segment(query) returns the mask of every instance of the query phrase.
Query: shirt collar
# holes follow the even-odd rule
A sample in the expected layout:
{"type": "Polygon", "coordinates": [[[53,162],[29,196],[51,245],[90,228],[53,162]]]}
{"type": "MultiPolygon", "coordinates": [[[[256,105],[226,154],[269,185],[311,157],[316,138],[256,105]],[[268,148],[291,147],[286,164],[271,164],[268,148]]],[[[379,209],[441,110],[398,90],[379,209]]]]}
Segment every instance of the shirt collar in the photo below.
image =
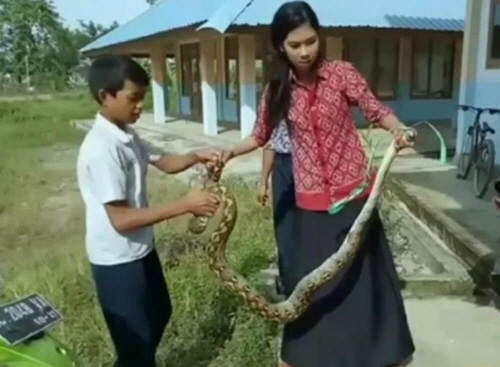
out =
{"type": "MultiPolygon", "coordinates": [[[[328,62],[323,59],[319,59],[316,67],[317,69],[317,74],[320,79],[328,79],[329,74],[328,73],[328,66],[327,68],[328,62]]],[[[293,69],[291,69],[289,75],[290,81],[294,83],[300,83],[297,78],[295,72],[294,74],[293,69]]]]}
{"type": "Polygon", "coordinates": [[[111,122],[100,113],[97,113],[94,126],[112,135],[119,140],[125,143],[129,143],[132,141],[133,137],[132,133],[129,130],[127,126],[125,126],[126,131],[122,130],[115,124],[111,122]]]}

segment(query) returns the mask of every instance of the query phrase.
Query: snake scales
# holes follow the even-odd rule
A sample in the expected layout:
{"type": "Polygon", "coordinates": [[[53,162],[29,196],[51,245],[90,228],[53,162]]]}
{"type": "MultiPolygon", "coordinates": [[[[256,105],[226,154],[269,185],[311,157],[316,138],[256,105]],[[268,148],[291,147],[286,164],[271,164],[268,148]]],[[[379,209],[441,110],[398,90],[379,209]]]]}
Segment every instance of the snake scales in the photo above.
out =
{"type": "MultiPolygon", "coordinates": [[[[271,303],[261,294],[257,291],[240,275],[229,267],[226,258],[226,247],[228,239],[234,227],[237,217],[237,204],[234,196],[220,181],[222,167],[211,166],[207,168],[207,174],[202,183],[204,188],[219,195],[224,206],[221,221],[211,235],[207,248],[207,252],[209,259],[209,267],[221,281],[223,285],[241,296],[252,311],[269,320],[285,323],[295,320],[307,309],[316,290],[334,277],[350,263],[360,247],[360,237],[364,228],[377,204],[377,200],[381,192],[383,181],[398,151],[394,140],[385,153],[378,170],[373,188],[366,202],[338,251],[333,254],[318,267],[300,281],[288,299],[278,303],[271,303]]],[[[188,230],[196,234],[204,232],[210,218],[194,216],[189,223],[188,230]]],[[[413,130],[406,130],[403,138],[410,143],[415,137],[413,130]]]]}

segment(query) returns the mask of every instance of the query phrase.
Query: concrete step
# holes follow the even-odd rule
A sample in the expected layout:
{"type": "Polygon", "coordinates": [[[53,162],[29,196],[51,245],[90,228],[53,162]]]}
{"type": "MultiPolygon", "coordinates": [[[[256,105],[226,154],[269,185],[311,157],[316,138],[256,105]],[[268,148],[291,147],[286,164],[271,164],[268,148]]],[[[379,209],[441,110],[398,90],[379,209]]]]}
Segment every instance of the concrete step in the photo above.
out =
{"type": "Polygon", "coordinates": [[[379,209],[396,265],[402,288],[404,297],[469,296],[473,290],[473,281],[461,259],[448,248],[441,238],[431,231],[428,226],[424,223],[410,211],[405,203],[386,190],[379,200],[379,209]]]}
{"type": "Polygon", "coordinates": [[[425,202],[421,199],[409,188],[396,178],[390,175],[388,175],[385,185],[385,189],[394,199],[405,204],[407,211],[421,222],[437,238],[457,257],[464,266],[466,270],[478,287],[482,288],[491,286],[492,282],[491,274],[494,268],[495,260],[494,252],[487,246],[474,236],[462,226],[444,213],[433,207],[432,203],[425,202]]]}

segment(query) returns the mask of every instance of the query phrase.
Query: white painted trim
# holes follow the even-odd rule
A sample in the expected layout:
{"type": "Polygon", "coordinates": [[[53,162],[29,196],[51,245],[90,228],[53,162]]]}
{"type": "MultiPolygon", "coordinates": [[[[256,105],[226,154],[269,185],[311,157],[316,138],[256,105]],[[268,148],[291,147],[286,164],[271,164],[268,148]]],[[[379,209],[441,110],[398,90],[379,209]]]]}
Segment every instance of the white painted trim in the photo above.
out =
{"type": "Polygon", "coordinates": [[[151,52],[151,62],[153,74],[152,83],[153,100],[154,118],[155,123],[165,123],[166,117],[166,105],[165,100],[166,96],[165,89],[166,61],[166,56],[162,49],[157,49],[152,51],[151,52]]]}
{"type": "Polygon", "coordinates": [[[213,136],[218,135],[217,97],[215,85],[215,80],[214,59],[216,55],[216,39],[212,37],[203,37],[200,44],[200,64],[202,103],[203,130],[206,135],[213,136]]]}

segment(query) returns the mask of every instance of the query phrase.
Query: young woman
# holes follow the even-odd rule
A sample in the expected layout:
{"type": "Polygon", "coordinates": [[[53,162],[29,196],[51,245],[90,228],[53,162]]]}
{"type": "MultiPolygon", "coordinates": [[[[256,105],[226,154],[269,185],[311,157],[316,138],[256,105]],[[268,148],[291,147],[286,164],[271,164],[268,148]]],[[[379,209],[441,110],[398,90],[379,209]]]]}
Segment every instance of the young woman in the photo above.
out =
{"type": "Polygon", "coordinates": [[[279,295],[284,293],[283,275],[290,264],[290,251],[293,250],[293,235],[295,208],[295,194],[293,178],[293,167],[291,153],[291,144],[288,132],[288,128],[285,120],[281,120],[278,126],[273,132],[272,136],[269,143],[263,151],[263,158],[258,200],[262,205],[266,204],[268,197],[268,189],[269,177],[272,171],[272,184],[273,216],[275,237],[278,249],[278,261],[279,275],[276,279],[276,290],[279,295]]]}
{"type": "MultiPolygon", "coordinates": [[[[248,152],[266,144],[278,122],[285,118],[288,123],[292,145],[293,168],[297,206],[294,229],[294,241],[291,262],[284,275],[287,295],[291,292],[300,279],[316,268],[328,257],[337,251],[366,200],[371,186],[334,216],[327,213],[330,205],[347,196],[365,182],[367,161],[351,112],[351,107],[358,106],[368,120],[394,133],[400,149],[406,146],[402,133],[406,128],[391,111],[377,100],[358,71],[349,62],[324,60],[319,53],[319,23],[314,11],[305,2],[289,2],[281,6],[275,15],[271,27],[272,44],[283,62],[280,77],[270,82],[262,98],[255,130],[251,136],[224,154],[223,161],[248,152]]],[[[284,366],[299,367],[392,367],[402,365],[414,353],[414,346],[408,325],[394,264],[379,215],[375,212],[363,238],[364,243],[357,257],[350,266],[317,292],[311,306],[299,319],[285,326],[281,355],[284,366]]]]}

